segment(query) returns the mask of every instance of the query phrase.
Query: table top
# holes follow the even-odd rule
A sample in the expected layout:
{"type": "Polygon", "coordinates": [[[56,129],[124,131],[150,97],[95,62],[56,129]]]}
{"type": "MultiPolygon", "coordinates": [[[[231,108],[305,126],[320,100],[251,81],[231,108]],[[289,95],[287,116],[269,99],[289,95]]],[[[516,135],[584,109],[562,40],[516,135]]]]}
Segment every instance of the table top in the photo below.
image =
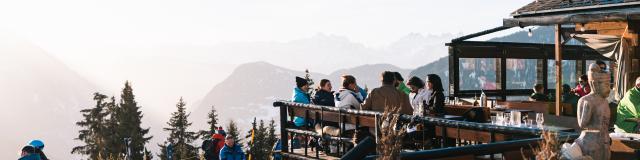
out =
{"type": "MultiPolygon", "coordinates": [[[[554,126],[548,125],[544,125],[543,128],[544,130],[556,132],[575,132],[575,129],[566,127],[554,126]]],[[[528,128],[539,128],[536,126],[530,127],[526,126],[522,126],[508,125],[511,127],[528,128]]]]}

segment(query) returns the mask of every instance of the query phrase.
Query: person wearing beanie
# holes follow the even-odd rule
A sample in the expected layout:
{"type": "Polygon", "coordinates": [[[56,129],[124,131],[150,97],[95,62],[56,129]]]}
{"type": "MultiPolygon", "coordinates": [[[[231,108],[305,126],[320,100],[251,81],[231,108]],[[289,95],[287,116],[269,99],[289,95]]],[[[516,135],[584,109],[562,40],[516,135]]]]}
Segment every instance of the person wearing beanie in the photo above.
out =
{"type": "Polygon", "coordinates": [[[49,160],[43,151],[44,147],[45,146],[43,141],[41,140],[33,140],[29,142],[29,146],[33,146],[35,148],[35,152],[40,155],[39,156],[41,160],[49,160]]]}
{"type": "MultiPolygon", "coordinates": [[[[297,103],[310,104],[310,96],[308,93],[309,89],[309,85],[307,80],[303,78],[299,77],[295,77],[296,85],[296,89],[295,87],[293,93],[292,97],[292,101],[297,103]]],[[[304,126],[306,122],[305,118],[295,116],[293,121],[295,125],[295,126],[300,127],[304,126]]]]}
{"type": "Polygon", "coordinates": [[[28,145],[22,148],[20,156],[22,156],[17,160],[40,160],[42,159],[38,153],[36,153],[36,148],[34,146],[28,145]]]}

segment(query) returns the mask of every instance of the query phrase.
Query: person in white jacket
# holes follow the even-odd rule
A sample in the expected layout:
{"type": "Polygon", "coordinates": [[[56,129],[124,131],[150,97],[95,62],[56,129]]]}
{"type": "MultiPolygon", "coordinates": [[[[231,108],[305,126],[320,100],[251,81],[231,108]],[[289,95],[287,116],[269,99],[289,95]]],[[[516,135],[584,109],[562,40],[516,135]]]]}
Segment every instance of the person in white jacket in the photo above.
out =
{"type": "Polygon", "coordinates": [[[407,87],[408,85],[410,89],[409,99],[410,97],[410,103],[413,109],[413,115],[416,116],[424,116],[426,115],[425,110],[426,102],[428,102],[430,98],[431,92],[428,90],[424,88],[425,84],[423,80],[419,78],[414,76],[415,77],[411,77],[407,83],[407,87]]]}
{"type": "MultiPolygon", "coordinates": [[[[342,86],[338,93],[337,92],[335,96],[336,98],[336,107],[342,108],[353,109],[361,109],[361,103],[363,102],[362,98],[358,92],[357,85],[355,77],[354,77],[350,75],[344,75],[341,77],[342,81],[342,86]]],[[[345,130],[351,130],[355,129],[355,125],[351,124],[345,124],[345,130]]]]}
{"type": "Polygon", "coordinates": [[[355,109],[360,109],[361,104],[363,101],[361,96],[362,95],[358,93],[357,85],[355,77],[354,77],[350,75],[344,75],[341,77],[342,81],[342,86],[340,90],[336,94],[336,107],[342,108],[355,109]]]}

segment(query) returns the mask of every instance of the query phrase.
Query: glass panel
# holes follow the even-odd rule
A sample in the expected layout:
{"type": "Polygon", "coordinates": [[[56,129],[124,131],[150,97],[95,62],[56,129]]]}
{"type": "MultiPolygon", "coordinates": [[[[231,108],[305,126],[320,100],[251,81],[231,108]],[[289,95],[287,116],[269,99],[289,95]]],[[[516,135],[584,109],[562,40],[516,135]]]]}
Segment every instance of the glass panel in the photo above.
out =
{"type": "Polygon", "coordinates": [[[537,80],[537,59],[506,59],[506,75],[507,81],[506,83],[507,89],[532,89],[535,84],[537,80]]]}
{"type": "Polygon", "coordinates": [[[494,90],[498,89],[497,78],[497,73],[496,68],[500,66],[498,66],[499,59],[495,58],[460,58],[459,68],[460,72],[459,74],[460,78],[460,90],[494,90]]]}
{"type": "Polygon", "coordinates": [[[507,99],[505,100],[510,101],[529,101],[529,96],[507,96],[507,99]]]}
{"type": "MultiPolygon", "coordinates": [[[[571,86],[573,86],[577,85],[577,80],[576,61],[574,60],[563,60],[562,63],[562,82],[563,84],[567,84],[571,86]]],[[[547,86],[548,84],[548,89],[555,89],[556,87],[555,64],[555,60],[548,60],[548,75],[547,80],[548,78],[547,86]]]]}

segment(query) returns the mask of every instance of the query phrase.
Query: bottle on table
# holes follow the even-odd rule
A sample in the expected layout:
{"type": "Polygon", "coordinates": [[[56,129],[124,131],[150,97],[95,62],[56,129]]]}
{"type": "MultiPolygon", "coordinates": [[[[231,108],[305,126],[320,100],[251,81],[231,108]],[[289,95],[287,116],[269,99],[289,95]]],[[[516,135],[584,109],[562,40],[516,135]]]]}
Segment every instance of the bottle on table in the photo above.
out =
{"type": "Polygon", "coordinates": [[[473,106],[479,106],[478,98],[477,95],[474,95],[474,99],[473,106]]]}

